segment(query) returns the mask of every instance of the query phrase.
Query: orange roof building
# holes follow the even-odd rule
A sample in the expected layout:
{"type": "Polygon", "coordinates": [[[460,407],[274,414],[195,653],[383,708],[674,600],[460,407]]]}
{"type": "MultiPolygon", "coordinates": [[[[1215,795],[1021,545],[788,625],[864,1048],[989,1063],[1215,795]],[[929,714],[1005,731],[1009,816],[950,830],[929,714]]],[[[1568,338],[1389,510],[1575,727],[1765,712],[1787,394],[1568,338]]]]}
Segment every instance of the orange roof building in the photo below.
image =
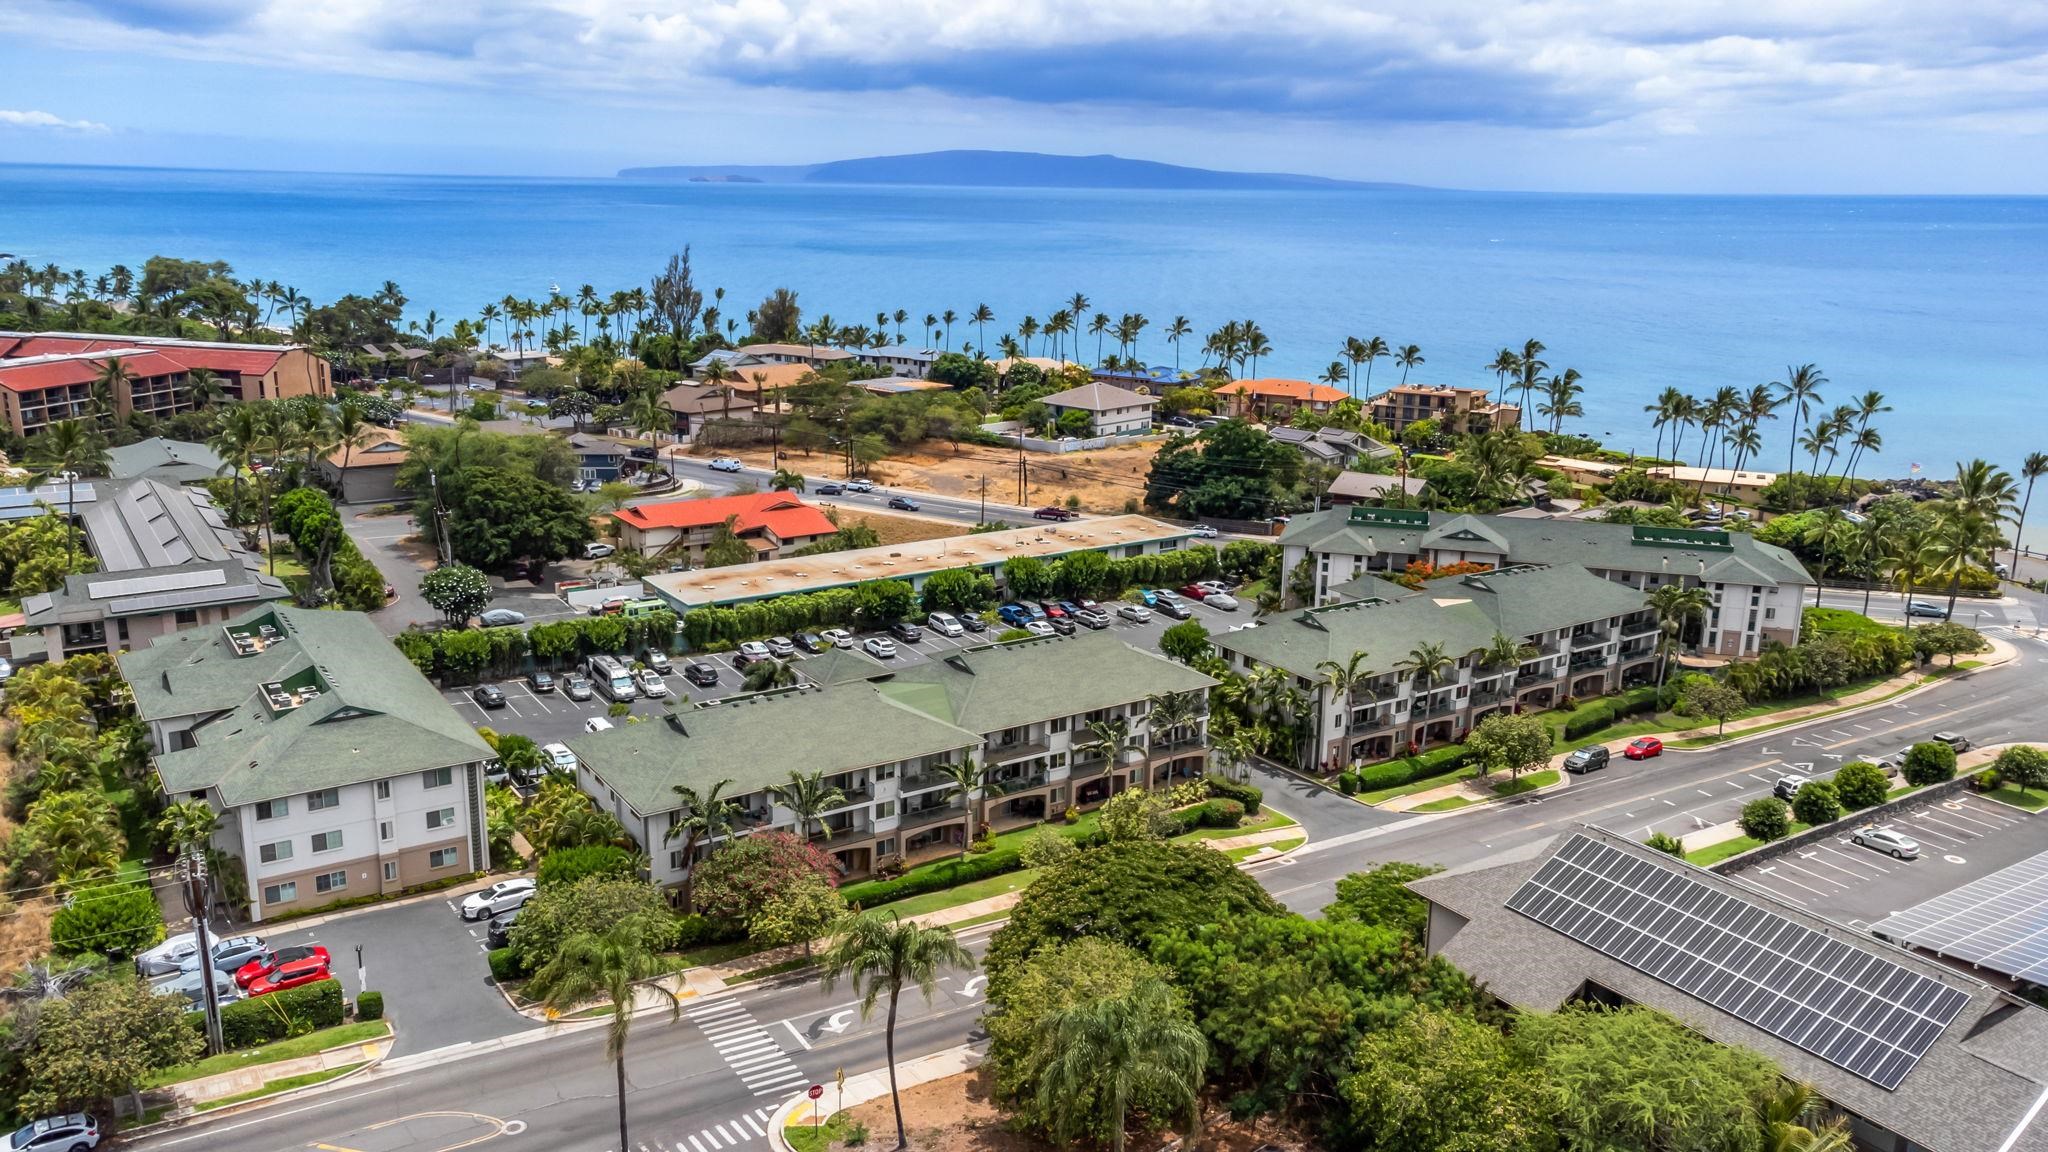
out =
{"type": "Polygon", "coordinates": [[[113,414],[118,420],[138,410],[161,418],[199,406],[190,390],[190,372],[203,369],[213,374],[230,398],[247,401],[309,394],[324,396],[333,394],[329,364],[302,345],[258,345],[157,337],[81,333],[0,331],[0,414],[18,435],[31,435],[53,422],[82,417],[93,409],[92,389],[111,361],[120,360],[123,380],[112,392],[113,414]]]}
{"type": "Polygon", "coordinates": [[[783,491],[701,499],[673,501],[627,507],[613,514],[623,546],[649,556],[657,556],[701,567],[705,549],[716,539],[720,527],[731,519],[735,535],[754,550],[756,560],[772,559],[837,532],[837,526],[819,509],[783,491]]]}
{"type": "Polygon", "coordinates": [[[1280,378],[1260,378],[1236,381],[1219,387],[1214,392],[1227,403],[1229,414],[1271,422],[1283,422],[1303,408],[1319,413],[1327,412],[1349,395],[1343,390],[1309,381],[1280,378]]]}

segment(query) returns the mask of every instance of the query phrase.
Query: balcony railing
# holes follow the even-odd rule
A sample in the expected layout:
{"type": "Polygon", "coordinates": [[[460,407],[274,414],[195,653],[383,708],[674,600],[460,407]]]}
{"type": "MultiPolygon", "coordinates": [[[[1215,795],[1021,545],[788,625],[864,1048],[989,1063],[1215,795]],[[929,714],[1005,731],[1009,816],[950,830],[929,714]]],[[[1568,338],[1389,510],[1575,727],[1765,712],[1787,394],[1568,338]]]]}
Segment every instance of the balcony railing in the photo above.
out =
{"type": "Polygon", "coordinates": [[[1046,754],[1049,750],[1049,742],[1042,738],[1032,741],[1023,741],[1007,744],[985,744],[983,756],[984,763],[1001,763],[1031,756],[1046,754]]]}
{"type": "Polygon", "coordinates": [[[1453,697],[1431,704],[1425,708],[1416,709],[1413,714],[1415,719],[1427,719],[1449,714],[1458,710],[1463,706],[1461,702],[1453,697]]]}
{"type": "Polygon", "coordinates": [[[1573,656],[1570,662],[1570,670],[1575,673],[1607,667],[1611,661],[1609,656],[1598,652],[1573,656]]]}
{"type": "Polygon", "coordinates": [[[1350,734],[1362,734],[1377,731],[1388,726],[1388,718],[1383,715],[1375,715],[1360,719],[1354,719],[1347,730],[1350,734]]]}
{"type": "Polygon", "coordinates": [[[1622,636],[1627,639],[1631,639],[1654,634],[1660,631],[1660,624],[1653,619],[1648,621],[1625,622],[1622,629],[1622,636]]]}
{"type": "Polygon", "coordinates": [[[1587,633],[1573,636],[1571,644],[1575,652],[1581,652],[1591,649],[1602,647],[1609,642],[1610,637],[1604,633],[1587,633]]]}
{"type": "Polygon", "coordinates": [[[849,838],[863,838],[871,832],[871,826],[865,821],[849,823],[843,826],[831,825],[829,839],[823,828],[813,831],[809,838],[811,843],[821,845],[833,842],[843,841],[849,838]]]}
{"type": "Polygon", "coordinates": [[[965,809],[948,804],[933,806],[921,809],[904,811],[900,816],[898,825],[899,829],[913,828],[938,822],[950,818],[964,818],[965,809]]]}
{"type": "Polygon", "coordinates": [[[1480,708],[1491,707],[1508,698],[1509,693],[1505,692],[1474,693],[1467,702],[1469,706],[1476,709],[1480,708]]]}

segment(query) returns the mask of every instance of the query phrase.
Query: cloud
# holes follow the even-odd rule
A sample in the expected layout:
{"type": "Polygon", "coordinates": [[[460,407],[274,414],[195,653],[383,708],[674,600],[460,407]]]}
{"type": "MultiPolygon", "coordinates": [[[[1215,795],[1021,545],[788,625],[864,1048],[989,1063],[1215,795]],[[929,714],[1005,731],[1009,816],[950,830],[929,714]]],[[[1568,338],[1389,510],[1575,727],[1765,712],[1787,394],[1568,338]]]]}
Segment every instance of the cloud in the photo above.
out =
{"type": "Polygon", "coordinates": [[[44,111],[0,109],[0,126],[18,127],[66,132],[103,133],[109,131],[107,125],[87,120],[67,120],[44,111]]]}

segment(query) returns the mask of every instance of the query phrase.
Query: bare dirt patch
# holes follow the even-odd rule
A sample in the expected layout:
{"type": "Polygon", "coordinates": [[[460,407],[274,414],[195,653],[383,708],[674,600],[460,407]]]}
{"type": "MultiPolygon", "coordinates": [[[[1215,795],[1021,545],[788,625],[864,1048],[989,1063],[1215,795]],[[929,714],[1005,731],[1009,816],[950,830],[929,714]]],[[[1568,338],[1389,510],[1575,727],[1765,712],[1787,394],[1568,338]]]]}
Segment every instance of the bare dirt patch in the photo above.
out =
{"type": "Polygon", "coordinates": [[[881,545],[894,545],[923,540],[955,537],[968,534],[965,527],[954,523],[911,516],[900,516],[853,510],[823,502],[824,507],[833,510],[835,521],[843,527],[865,525],[875,531],[881,545]]]}
{"type": "MultiPolygon", "coordinates": [[[[1063,504],[1075,496],[1087,511],[1108,514],[1123,513],[1128,501],[1140,500],[1158,443],[1146,443],[1064,454],[1025,453],[1030,488],[1025,500],[1018,501],[1018,455],[1015,451],[964,444],[957,453],[946,447],[891,457],[872,467],[871,479],[888,486],[966,499],[981,497],[985,480],[988,500],[1008,504],[1063,504]]],[[[836,460],[828,455],[784,454],[783,465],[813,473],[834,471],[836,460]]],[[[771,468],[770,447],[704,450],[699,455],[734,455],[752,467],[771,468]]]]}

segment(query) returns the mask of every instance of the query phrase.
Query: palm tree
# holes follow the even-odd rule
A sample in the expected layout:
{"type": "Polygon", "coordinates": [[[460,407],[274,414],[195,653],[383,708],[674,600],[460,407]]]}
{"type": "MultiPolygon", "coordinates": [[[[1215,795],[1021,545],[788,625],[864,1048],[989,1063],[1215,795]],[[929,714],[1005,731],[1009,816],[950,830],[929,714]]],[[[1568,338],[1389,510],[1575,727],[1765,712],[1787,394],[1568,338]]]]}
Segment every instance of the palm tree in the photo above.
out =
{"type": "Polygon", "coordinates": [[[1810,414],[1811,406],[1820,402],[1819,388],[1829,382],[1816,366],[1811,363],[1795,367],[1788,366],[1786,382],[1772,382],[1772,388],[1779,390],[1782,402],[1792,407],[1792,421],[1790,430],[1792,444],[1788,452],[1787,473],[1793,470],[1794,453],[1799,446],[1800,423],[1810,414]]]}
{"type": "Polygon", "coordinates": [[[988,780],[983,766],[975,762],[970,754],[957,761],[950,761],[939,766],[939,773],[952,783],[947,792],[947,798],[960,797],[967,815],[966,834],[961,846],[960,858],[964,859],[968,847],[975,838],[981,815],[980,802],[1002,790],[988,780]]]}
{"type": "Polygon", "coordinates": [[[985,355],[986,349],[985,325],[995,319],[994,313],[987,304],[978,304],[968,319],[977,326],[977,346],[985,355]]]}
{"type": "MultiPolygon", "coordinates": [[[[1526,408],[1530,394],[1536,390],[1548,365],[1540,357],[1546,349],[1541,342],[1532,338],[1526,341],[1517,361],[1520,378],[1517,384],[1520,405],[1526,408]]],[[[1523,426],[1527,426],[1527,413],[1523,412],[1523,426]]]]}
{"type": "Polygon", "coordinates": [[[648,988],[668,1000],[672,1021],[680,1017],[680,998],[653,979],[667,972],[667,965],[646,947],[636,927],[617,924],[602,934],[583,932],[567,937],[556,953],[530,980],[525,992],[545,1005],[551,1016],[558,1016],[599,995],[609,1000],[610,1018],[606,1033],[606,1058],[615,1064],[620,1143],[621,1148],[630,1148],[626,1111],[624,1053],[638,991],[648,988]]]}
{"type": "Polygon", "coordinates": [[[63,420],[47,426],[30,445],[29,462],[40,469],[30,479],[27,486],[33,489],[52,479],[60,478],[65,482],[66,495],[67,570],[76,569],[77,531],[75,519],[75,489],[77,479],[83,474],[104,475],[110,464],[104,441],[96,429],[78,420],[63,420]]]}
{"type": "Polygon", "coordinates": [[[1154,694],[1147,697],[1148,709],[1146,717],[1149,731],[1156,745],[1163,735],[1166,744],[1172,744],[1179,735],[1193,728],[1200,720],[1203,712],[1201,691],[1196,690],[1154,694]]]}
{"type": "Polygon", "coordinates": [[[945,926],[929,927],[901,920],[893,910],[883,908],[852,916],[842,922],[821,960],[823,988],[829,993],[842,978],[849,979],[860,998],[859,1011],[863,1020],[870,1016],[878,999],[886,992],[888,1003],[885,1032],[885,1051],[900,1151],[908,1146],[897,1083],[894,1053],[894,1038],[900,997],[906,985],[917,988],[929,1004],[942,968],[972,968],[974,959],[945,926]]]}
{"type": "Polygon", "coordinates": [[[1481,667],[1492,669],[1505,668],[1511,670],[1499,692],[1512,691],[1515,673],[1521,663],[1537,655],[1538,651],[1535,647],[1507,634],[1497,632],[1477,654],[1477,661],[1481,667]]]}
{"type": "Polygon", "coordinates": [[[1402,370],[1401,383],[1405,385],[1409,371],[1412,367],[1424,363],[1424,358],[1418,345],[1412,344],[1401,347],[1395,355],[1395,362],[1401,366],[1402,370]]]}
{"type": "MultiPolygon", "coordinates": [[[[1890,578],[1900,585],[1903,598],[1910,607],[1912,589],[1923,584],[1934,572],[1939,562],[1940,544],[1933,529],[1916,525],[1898,532],[1885,559],[1885,567],[1890,578]]],[[[1913,626],[1913,618],[1909,611],[1904,624],[1909,631],[1913,626]]]]}
{"type": "MultiPolygon", "coordinates": [[[[1113,773],[1130,753],[1143,751],[1143,741],[1131,731],[1127,717],[1116,717],[1104,720],[1092,721],[1087,724],[1088,737],[1076,745],[1075,751],[1089,759],[1102,758],[1108,760],[1110,769],[1113,773]]],[[[1142,782],[1134,779],[1132,783],[1143,786],[1142,782]]]]}
{"type": "MultiPolygon", "coordinates": [[[[769,790],[775,801],[792,812],[797,818],[800,838],[808,840],[810,823],[819,820],[823,813],[848,804],[848,798],[840,788],[826,784],[822,770],[807,775],[791,770],[787,784],[770,786],[769,790]]],[[[821,824],[822,835],[829,841],[832,829],[821,824]]]]}
{"type": "Polygon", "coordinates": [[[2011,571],[2016,579],[2019,572],[2020,543],[2035,481],[2048,472],[2048,453],[2034,452],[2025,456],[2020,473],[2025,482],[2024,494],[2016,516],[2011,571]]]}
{"type": "Polygon", "coordinates": [[[1815,1095],[1809,1086],[1796,1082],[1784,1082],[1757,1106],[1764,1137],[1762,1152],[1846,1152],[1854,1146],[1847,1120],[1839,1115],[1828,1119],[1817,1127],[1812,1124],[1825,1115],[1825,1101],[1815,1095]]]}
{"type": "MultiPolygon", "coordinates": [[[[1415,695],[1418,699],[1443,680],[1457,666],[1457,659],[1448,654],[1443,643],[1434,640],[1416,645],[1404,658],[1394,664],[1396,670],[1412,674],[1416,686],[1422,690],[1415,695]]],[[[1418,725],[1418,748],[1426,737],[1426,716],[1425,723],[1418,725]]],[[[1411,704],[1411,720],[1415,710],[1411,704]]]]}
{"type": "Polygon", "coordinates": [[[1087,329],[1089,333],[1097,336],[1098,340],[1097,363],[1101,363],[1103,339],[1111,324],[1110,318],[1104,313],[1098,312],[1093,315],[1087,329]]]}
{"type": "Polygon", "coordinates": [[[1494,371],[1497,378],[1497,403],[1504,404],[1506,380],[1508,375],[1516,373],[1519,367],[1519,357],[1511,348],[1501,348],[1492,363],[1486,366],[1486,370],[1494,371]]]}
{"type": "Polygon", "coordinates": [[[1376,336],[1365,340],[1361,354],[1366,370],[1366,385],[1365,390],[1370,396],[1370,383],[1374,360],[1390,355],[1390,348],[1383,338],[1376,336]]]}
{"type": "Polygon", "coordinates": [[[1831,505],[1822,510],[1816,521],[1804,534],[1805,542],[1819,547],[1820,558],[1815,583],[1815,606],[1820,607],[1822,585],[1828,563],[1829,552],[1832,546],[1838,559],[1845,555],[1855,532],[1855,526],[1840,506],[1831,505]]]}
{"type": "Polygon", "coordinates": [[[1110,1108],[1110,1152],[1124,1152],[1127,1114],[1134,1099],[1157,1100],[1195,1114],[1208,1052],[1202,1032],[1190,1019],[1172,985],[1157,976],[1143,976],[1122,994],[1076,1002],[1046,1015],[1039,1023],[1036,1041],[1042,1072],[1037,1091],[1039,1109],[1052,1119],[1053,1136],[1064,1144],[1084,1132],[1089,1116],[1070,1102],[1101,1092],[1110,1108]]]}
{"type": "Polygon", "coordinates": [[[1658,685],[1660,692],[1666,680],[1670,655],[1676,649],[1686,629],[1694,620],[1705,620],[1711,606],[1711,597],[1704,587],[1665,583],[1649,593],[1648,602],[1656,616],[1659,627],[1659,654],[1658,685]]]}
{"type": "Polygon", "coordinates": [[[194,409],[202,411],[209,409],[227,396],[226,389],[219,377],[211,371],[203,368],[193,368],[186,373],[185,384],[187,395],[194,409]]]}
{"type": "Polygon", "coordinates": [[[1890,547],[1893,522],[1889,519],[1867,514],[1859,524],[1848,551],[1848,558],[1864,571],[1865,596],[1862,608],[1863,615],[1868,616],[1875,574],[1882,567],[1890,547]]]}
{"type": "MultiPolygon", "coordinates": [[[[1354,692],[1374,677],[1374,671],[1368,666],[1369,652],[1355,651],[1342,663],[1330,660],[1321,661],[1314,667],[1330,691],[1330,698],[1336,708],[1341,709],[1340,718],[1348,717],[1350,699],[1354,692]]],[[[1328,731],[1327,717],[1318,716],[1319,729],[1328,731]]]]}
{"type": "Polygon", "coordinates": [[[1551,417],[1551,433],[1557,434],[1565,417],[1578,418],[1585,414],[1577,399],[1585,390],[1579,383],[1581,376],[1575,369],[1568,368],[1561,374],[1550,377],[1544,386],[1546,400],[1539,408],[1539,413],[1551,417]]]}
{"type": "Polygon", "coordinates": [[[958,318],[954,310],[948,309],[939,316],[944,328],[946,350],[951,351],[950,332],[950,327],[958,318]]]}
{"type": "Polygon", "coordinates": [[[1180,360],[1179,345],[1181,340],[1193,332],[1191,324],[1186,315],[1176,315],[1164,329],[1167,341],[1173,346],[1175,374],[1178,378],[1180,371],[1180,360]]]}
{"type": "Polygon", "coordinates": [[[1934,575],[1948,577],[1949,591],[1947,605],[1948,615],[1952,618],[1959,595],[1961,576],[1972,567],[1990,567],[1993,550],[2005,543],[1994,522],[1958,503],[1946,503],[1938,509],[1935,533],[1937,556],[1934,575]]]}
{"type": "Polygon", "coordinates": [[[737,818],[745,809],[721,793],[735,782],[730,778],[719,780],[702,793],[686,785],[675,785],[671,788],[678,798],[678,815],[665,834],[664,842],[680,838],[684,841],[680,853],[685,869],[682,905],[689,909],[696,850],[701,843],[718,840],[731,834],[737,818]]]}
{"type": "Polygon", "coordinates": [[[798,676],[790,662],[772,659],[752,661],[743,672],[743,689],[748,692],[761,692],[793,686],[798,682],[798,676]]]}
{"type": "Polygon", "coordinates": [[[205,849],[221,819],[205,800],[184,800],[166,807],[155,825],[159,841],[174,857],[205,849]]]}

